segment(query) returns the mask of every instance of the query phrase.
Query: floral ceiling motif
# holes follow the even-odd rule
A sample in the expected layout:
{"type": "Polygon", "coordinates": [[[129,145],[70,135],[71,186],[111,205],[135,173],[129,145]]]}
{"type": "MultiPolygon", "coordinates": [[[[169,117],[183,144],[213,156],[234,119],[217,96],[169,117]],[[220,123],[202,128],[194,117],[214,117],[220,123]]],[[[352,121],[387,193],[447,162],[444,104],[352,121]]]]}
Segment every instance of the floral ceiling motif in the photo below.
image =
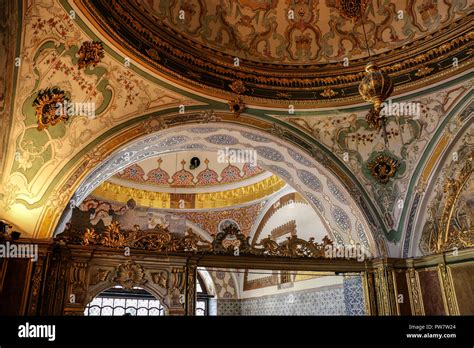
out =
{"type": "Polygon", "coordinates": [[[309,116],[295,117],[284,117],[287,121],[301,128],[323,143],[347,165],[358,179],[363,183],[374,200],[378,202],[378,207],[381,211],[388,226],[396,229],[403,210],[410,199],[407,195],[409,185],[413,174],[433,136],[440,126],[449,120],[453,130],[459,128],[468,119],[446,118],[452,109],[470,91],[472,83],[468,81],[451,86],[444,90],[432,92],[423,96],[409,99],[411,103],[420,105],[420,116],[414,115],[389,116],[387,122],[387,129],[389,144],[388,151],[385,147],[382,131],[374,131],[365,120],[366,111],[357,112],[321,118],[309,116]],[[377,164],[385,157],[390,161],[389,165],[383,167],[377,164]]]}
{"type": "Polygon", "coordinates": [[[81,46],[78,52],[79,57],[78,64],[79,69],[86,68],[89,66],[95,67],[101,60],[105,55],[103,45],[101,42],[85,41],[81,46]]]}
{"type": "MultiPolygon", "coordinates": [[[[133,0],[137,9],[144,8],[166,31],[174,28],[181,34],[197,43],[232,56],[259,62],[308,64],[308,63],[333,61],[345,56],[352,60],[365,56],[362,29],[360,23],[355,24],[341,17],[341,12],[348,12],[345,3],[350,1],[296,0],[234,1],[228,2],[216,0],[210,1],[189,0],[181,2],[133,0]],[[184,11],[184,19],[180,19],[180,10],[184,11]]],[[[443,3],[432,0],[406,1],[388,3],[370,2],[362,1],[370,47],[376,53],[387,52],[427,33],[435,33],[443,23],[450,22],[460,14],[452,11],[456,5],[443,3]],[[406,15],[401,20],[396,19],[398,10],[404,11],[406,15]]],[[[460,2],[457,6],[458,11],[464,7],[460,2]]]]}
{"type": "MultiPolygon", "coordinates": [[[[50,193],[45,190],[62,170],[67,170],[70,159],[79,154],[87,145],[97,141],[98,137],[122,122],[138,116],[145,110],[153,110],[167,106],[190,105],[194,103],[191,99],[160,86],[155,82],[147,80],[109,55],[97,53],[97,59],[86,68],[80,69],[78,65],[85,53],[81,46],[90,39],[58,2],[54,1],[45,6],[41,1],[23,4],[22,36],[24,39],[20,42],[21,62],[15,69],[18,75],[14,103],[8,114],[12,116],[10,133],[9,146],[2,154],[9,164],[5,169],[0,188],[0,210],[5,212],[14,209],[19,199],[37,214],[44,205],[45,199],[50,193]],[[67,121],[64,114],[57,115],[52,106],[64,98],[67,102],[85,104],[90,103],[95,105],[95,118],[84,115],[71,115],[67,121]]],[[[88,166],[92,168],[102,160],[96,149],[96,154],[91,156],[88,166]]],[[[31,221],[30,229],[34,229],[33,214],[30,209],[27,225],[31,221]]]]}
{"type": "MultiPolygon", "coordinates": [[[[0,47],[7,54],[0,59],[6,78],[0,77],[0,120],[1,150],[0,217],[18,221],[20,231],[36,236],[51,233],[73,194],[79,203],[104,180],[140,160],[163,155],[163,149],[191,150],[230,145],[237,139],[244,146],[258,147],[266,168],[291,183],[339,234],[348,226],[358,233],[369,235],[369,230],[375,226],[374,239],[386,234],[395,255],[406,223],[416,218],[416,210],[408,211],[408,205],[421,185],[419,171],[445,130],[452,136],[470,120],[470,114],[459,115],[472,92],[472,75],[463,72],[473,60],[467,43],[472,42],[468,2],[423,0],[367,3],[364,22],[368,31],[369,46],[383,69],[393,77],[397,94],[423,86],[424,90],[398,98],[421,103],[420,117],[388,117],[389,152],[399,163],[396,175],[384,185],[379,185],[366,166],[384,147],[381,135],[367,127],[364,106],[306,111],[298,108],[292,116],[287,111],[289,102],[304,100],[312,107],[320,100],[329,100],[332,107],[342,95],[356,103],[357,85],[362,77],[365,63],[360,22],[350,22],[340,17],[336,8],[337,1],[189,1],[167,3],[158,1],[113,1],[116,7],[148,8],[162,35],[172,27],[180,33],[172,38],[177,46],[171,52],[165,39],[159,50],[137,39],[148,59],[133,61],[127,67],[124,55],[114,48],[114,36],[104,38],[98,29],[86,25],[91,5],[104,6],[113,2],[81,0],[19,2],[21,17],[16,30],[11,24],[8,15],[3,23],[11,35],[0,34],[5,39],[21,31],[21,39],[8,47],[9,40],[0,40],[0,47]],[[95,103],[96,117],[75,116],[39,131],[34,102],[40,91],[57,87],[73,102],[95,103]],[[226,96],[241,96],[247,107],[239,118],[229,118],[220,111],[229,111],[226,101],[204,97],[217,89],[226,96]],[[84,42],[103,42],[104,55],[83,69],[79,67],[84,42]],[[176,72],[159,70],[160,78],[146,72],[169,58],[176,72]],[[199,87],[200,95],[178,87],[176,74],[199,87]],[[244,126],[237,131],[208,126],[214,121],[244,126]],[[130,141],[145,136],[140,149],[126,145],[121,137],[125,133],[130,141]],[[273,61],[278,62],[278,76],[259,69],[273,61]],[[270,110],[253,108],[260,104],[268,106],[268,98],[273,98],[270,110]],[[175,131],[172,127],[188,123],[188,131],[175,131]],[[182,5],[186,23],[176,20],[182,5]],[[295,20],[284,18],[290,9],[295,9],[295,20]],[[13,66],[17,52],[21,52],[21,64],[13,66]],[[344,57],[349,58],[349,66],[342,70],[341,65],[344,57]],[[231,55],[214,51],[212,47],[220,47],[231,55]],[[177,114],[180,106],[186,106],[186,114],[177,114]],[[198,51],[190,51],[196,42],[201,42],[198,51]],[[77,12],[75,21],[69,15],[71,8],[77,12]],[[233,65],[233,58],[240,58],[240,67],[233,65]],[[398,10],[403,10],[404,19],[397,19],[398,10]],[[216,83],[216,89],[209,90],[204,86],[216,83]],[[336,205],[349,217],[348,222],[338,210],[336,205]],[[411,46],[421,52],[411,56],[411,46]],[[120,148],[118,157],[107,157],[120,148]],[[453,58],[458,58],[459,68],[453,65],[453,58]],[[434,83],[448,77],[446,84],[434,83]],[[402,81],[410,81],[406,91],[402,81]],[[317,174],[317,181],[306,172],[317,174]],[[336,70],[341,77],[329,75],[336,70]],[[187,63],[175,57],[190,59],[187,63]],[[244,98],[255,98],[253,104],[244,98]],[[170,132],[156,135],[162,129],[170,132]],[[180,34],[183,41],[174,41],[180,34]]],[[[200,183],[217,181],[220,174],[211,164],[210,171],[191,172],[200,183]]],[[[170,178],[156,171],[155,180],[168,182],[178,169],[166,170],[170,178]]],[[[134,13],[119,13],[108,13],[110,19],[134,13]]],[[[125,39],[122,46],[130,53],[134,50],[125,39]]]]}
{"type": "Polygon", "coordinates": [[[443,2],[434,0],[362,1],[361,18],[353,18],[358,6],[346,6],[357,2],[345,1],[299,0],[230,1],[220,0],[205,1],[199,0],[173,1],[126,0],[109,1],[74,0],[93,25],[104,30],[110,38],[140,60],[181,83],[202,89],[206,85],[208,93],[231,99],[230,107],[237,117],[250,102],[262,104],[262,98],[288,106],[288,100],[301,105],[312,104],[349,104],[358,98],[357,86],[364,75],[364,67],[367,62],[367,50],[362,22],[367,32],[368,48],[377,59],[383,73],[390,74],[395,85],[400,85],[409,90],[425,76],[434,75],[453,67],[453,57],[461,68],[469,59],[469,43],[472,38],[467,14],[470,8],[467,1],[443,2]],[[452,31],[450,26],[456,26],[458,30],[452,31]],[[119,33],[116,23],[121,23],[119,33]]]}
{"type": "Polygon", "coordinates": [[[69,119],[68,115],[63,111],[65,110],[59,106],[62,105],[69,100],[68,99],[64,91],[57,88],[49,88],[40,91],[37,96],[33,102],[33,106],[35,107],[38,126],[38,130],[42,130],[58,123],[69,119]]]}

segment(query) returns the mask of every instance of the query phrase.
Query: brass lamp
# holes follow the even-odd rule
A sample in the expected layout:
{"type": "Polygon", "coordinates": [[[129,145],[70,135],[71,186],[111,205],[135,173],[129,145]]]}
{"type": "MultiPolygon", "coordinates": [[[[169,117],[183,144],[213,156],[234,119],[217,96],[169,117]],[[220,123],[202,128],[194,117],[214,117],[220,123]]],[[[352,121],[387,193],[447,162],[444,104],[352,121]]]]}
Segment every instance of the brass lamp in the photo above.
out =
{"type": "Polygon", "coordinates": [[[378,130],[385,125],[385,115],[381,115],[382,103],[390,96],[393,91],[393,85],[392,81],[388,75],[382,72],[374,62],[369,62],[365,69],[367,73],[359,85],[359,92],[363,99],[373,105],[366,118],[369,125],[378,130]]]}

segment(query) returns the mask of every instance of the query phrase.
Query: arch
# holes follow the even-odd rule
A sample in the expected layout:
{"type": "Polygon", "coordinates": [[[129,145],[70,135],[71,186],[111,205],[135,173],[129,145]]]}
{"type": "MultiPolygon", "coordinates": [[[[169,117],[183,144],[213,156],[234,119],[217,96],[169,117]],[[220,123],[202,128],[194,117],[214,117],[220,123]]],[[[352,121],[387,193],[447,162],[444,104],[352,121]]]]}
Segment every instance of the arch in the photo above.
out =
{"type": "Polygon", "coordinates": [[[383,237],[384,225],[362,187],[343,164],[323,147],[310,142],[297,133],[277,124],[246,115],[242,115],[239,119],[228,113],[218,113],[208,110],[203,112],[180,115],[173,115],[146,118],[127,127],[116,127],[96,143],[95,147],[89,149],[90,157],[86,154],[81,163],[77,165],[50,200],[58,199],[63,201],[47,204],[42,215],[41,231],[47,231],[51,234],[53,227],[57,225],[60,213],[50,207],[63,204],[62,221],[67,215],[67,204],[77,205],[99,184],[127,166],[144,159],[166,153],[196,149],[215,151],[229,147],[240,149],[255,149],[259,157],[258,164],[263,168],[281,177],[290,185],[304,196],[321,218],[327,222],[335,233],[350,232],[355,237],[359,234],[365,234],[370,242],[373,255],[386,255],[387,251],[383,237]],[[337,182],[337,190],[327,182],[337,182]],[[340,203],[342,197],[346,204],[340,203]]]}
{"type": "MultiPolygon", "coordinates": [[[[97,291],[97,287],[91,294],[87,294],[86,299],[83,305],[82,312],[84,312],[88,305],[90,303],[98,296],[102,293],[110,289],[116,288],[115,287],[115,286],[120,284],[112,284],[112,286],[109,282],[109,284],[105,284],[100,288],[105,287],[105,288],[99,291],[97,291]],[[96,293],[92,296],[91,295],[92,293],[96,293]]],[[[138,288],[146,291],[146,292],[154,297],[159,301],[165,312],[165,314],[168,309],[168,305],[166,303],[166,302],[162,296],[153,291],[151,287],[146,286],[146,284],[141,284],[138,288]]]]}
{"type": "Polygon", "coordinates": [[[407,195],[409,202],[405,206],[399,227],[404,233],[402,240],[402,246],[399,252],[401,254],[393,256],[406,258],[412,256],[416,256],[417,241],[421,234],[416,233],[422,228],[420,219],[423,219],[423,211],[427,208],[429,197],[437,178],[451,151],[458,141],[472,126],[472,122],[468,122],[472,117],[473,98],[474,92],[472,91],[463,96],[459,102],[455,103],[430,141],[423,154],[410,180],[408,193],[414,193],[411,195],[407,195]],[[456,116],[463,123],[454,135],[453,135],[448,123],[456,116]],[[427,183],[430,183],[429,187],[425,187],[427,183]]]}
{"type": "MultiPolygon", "coordinates": [[[[251,243],[254,244],[258,242],[262,238],[268,236],[261,233],[267,225],[279,210],[285,207],[286,205],[294,203],[307,205],[308,203],[296,192],[290,189],[283,190],[272,196],[270,198],[258,217],[255,222],[250,234],[249,234],[251,243]]],[[[320,220],[324,228],[324,234],[328,234],[329,238],[337,243],[337,240],[328,226],[326,225],[324,220],[320,220]]],[[[286,215],[285,218],[288,218],[288,221],[293,218],[297,220],[296,216],[292,216],[286,215]]],[[[318,233],[315,231],[311,233],[313,238],[318,233]]],[[[299,214],[299,210],[295,210],[295,214],[299,214]]],[[[300,234],[298,234],[299,237],[305,239],[300,234]]],[[[364,242],[364,246],[368,246],[364,242]]]]}
{"type": "MultiPolygon", "coordinates": [[[[99,286],[91,288],[86,295],[83,304],[82,312],[86,307],[92,300],[103,292],[107,290],[116,287],[114,286],[121,285],[117,282],[110,283],[104,283],[99,286]]],[[[139,288],[141,288],[149,293],[159,300],[164,309],[167,311],[169,307],[167,303],[165,298],[156,291],[150,286],[145,283],[140,285],[139,288]]]]}
{"type": "MultiPolygon", "coordinates": [[[[428,213],[432,200],[434,200],[435,190],[445,184],[446,179],[450,178],[456,180],[459,178],[455,177],[451,177],[451,175],[446,175],[445,170],[453,169],[458,169],[466,163],[466,157],[462,158],[458,161],[459,167],[452,161],[452,155],[455,150],[457,152],[465,150],[470,154],[469,150],[472,150],[474,144],[464,141],[465,137],[473,134],[472,124],[466,123],[445,146],[436,163],[429,174],[428,185],[421,196],[419,192],[413,205],[417,213],[413,216],[412,229],[408,230],[406,238],[410,239],[406,241],[409,249],[404,248],[404,252],[403,256],[415,257],[424,255],[419,253],[419,242],[423,235],[424,225],[427,221],[429,215],[428,213]]],[[[455,200],[450,203],[455,205],[458,202],[455,200]]],[[[420,177],[418,181],[423,181],[424,177],[420,177]]],[[[436,216],[437,219],[442,219],[442,216],[436,216]]]]}
{"type": "Polygon", "coordinates": [[[208,270],[204,268],[199,268],[198,267],[197,272],[202,280],[202,282],[201,286],[204,286],[208,295],[212,295],[213,297],[217,296],[216,292],[216,288],[212,277],[208,270]]]}
{"type": "Polygon", "coordinates": [[[227,226],[221,227],[225,224],[231,224],[235,227],[240,230],[241,229],[239,224],[233,219],[229,218],[228,218],[220,221],[218,225],[218,232],[222,232],[222,229],[226,227],[227,226]]]}

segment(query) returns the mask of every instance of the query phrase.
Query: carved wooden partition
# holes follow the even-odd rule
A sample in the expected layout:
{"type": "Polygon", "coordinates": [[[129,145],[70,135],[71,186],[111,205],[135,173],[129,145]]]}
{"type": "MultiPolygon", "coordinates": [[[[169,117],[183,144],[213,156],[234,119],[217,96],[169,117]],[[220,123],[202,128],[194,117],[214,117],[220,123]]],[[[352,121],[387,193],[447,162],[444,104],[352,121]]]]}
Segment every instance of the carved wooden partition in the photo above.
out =
{"type": "Polygon", "coordinates": [[[159,299],[165,310],[165,315],[177,315],[194,314],[196,263],[190,257],[165,255],[144,251],[134,251],[132,255],[127,256],[122,249],[99,248],[74,245],[62,245],[52,241],[34,241],[39,244],[39,256],[37,261],[33,262],[28,259],[4,259],[0,265],[2,286],[0,300],[4,305],[0,314],[53,315],[83,315],[85,307],[93,298],[106,289],[119,285],[126,289],[141,287],[159,299]],[[7,273],[8,263],[11,267],[7,273]]]}
{"type": "Polygon", "coordinates": [[[362,277],[367,312],[371,315],[424,315],[435,314],[444,315],[473,314],[474,249],[462,249],[455,255],[448,253],[433,255],[417,259],[378,259],[361,262],[354,260],[315,258],[281,257],[246,254],[240,255],[179,252],[171,253],[133,249],[129,255],[123,248],[113,248],[94,245],[77,245],[51,240],[23,239],[15,243],[38,244],[38,261],[32,262],[28,259],[0,259],[0,315],[83,315],[86,305],[99,293],[118,284],[127,289],[136,286],[143,288],[162,301],[166,315],[194,315],[195,308],[197,267],[313,271],[329,271],[341,273],[359,273],[362,277]]]}
{"type": "Polygon", "coordinates": [[[76,246],[70,247],[69,276],[66,286],[66,293],[64,314],[69,315],[82,314],[86,305],[97,295],[103,291],[116,285],[120,285],[125,289],[129,290],[135,287],[140,287],[146,290],[158,298],[164,307],[167,315],[184,315],[187,309],[185,298],[186,293],[194,293],[186,289],[193,285],[188,283],[189,266],[185,257],[156,255],[144,253],[134,253],[133,257],[124,255],[123,251],[113,250],[97,250],[76,246]]]}

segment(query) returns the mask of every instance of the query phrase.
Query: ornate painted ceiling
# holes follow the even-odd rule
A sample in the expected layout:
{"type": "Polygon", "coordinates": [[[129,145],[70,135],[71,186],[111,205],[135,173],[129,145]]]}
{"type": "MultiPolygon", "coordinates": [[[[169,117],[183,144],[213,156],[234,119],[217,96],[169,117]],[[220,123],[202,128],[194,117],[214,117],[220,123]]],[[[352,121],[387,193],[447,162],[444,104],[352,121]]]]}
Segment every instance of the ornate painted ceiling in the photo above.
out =
{"type": "Polygon", "coordinates": [[[347,19],[352,15],[344,11],[347,0],[287,0],[243,1],[221,0],[204,1],[200,0],[174,1],[121,0],[109,1],[74,0],[95,28],[121,46],[127,56],[140,61],[177,82],[216,96],[225,97],[233,93],[245,96],[249,104],[264,105],[263,99],[270,99],[279,105],[297,104],[301,107],[322,104],[333,105],[359,102],[357,86],[364,73],[364,66],[368,61],[367,49],[385,72],[390,73],[398,93],[418,87],[428,79],[440,79],[455,64],[463,68],[470,57],[468,51],[473,44],[468,13],[473,10],[468,1],[405,0],[392,2],[363,0],[363,10],[354,19],[347,19]],[[363,37],[366,30],[368,48],[363,37]]]}
{"type": "MultiPolygon", "coordinates": [[[[335,238],[338,234],[344,243],[365,236],[374,254],[404,257],[433,252],[431,241],[437,230],[424,224],[435,215],[441,214],[450,196],[439,191],[447,176],[460,181],[461,162],[448,172],[454,151],[461,157],[463,145],[471,144],[473,109],[472,6],[468,1],[369,1],[363,13],[372,55],[397,84],[391,101],[417,103],[421,107],[419,117],[388,116],[388,148],[381,133],[370,128],[365,119],[369,106],[362,103],[356,92],[366,63],[360,21],[351,22],[338,15],[337,1],[237,1],[175,1],[163,2],[63,0],[40,0],[32,2],[2,2],[0,41],[0,65],[5,68],[0,81],[0,218],[9,220],[25,235],[48,238],[66,219],[69,207],[80,204],[98,190],[113,192],[119,204],[125,204],[134,185],[142,185],[131,178],[132,168],[142,167],[144,180],[150,181],[149,171],[158,169],[158,158],[182,153],[215,152],[226,147],[257,150],[259,167],[265,172],[223,184],[222,167],[214,164],[209,156],[209,166],[216,174],[201,175],[220,184],[205,187],[207,191],[227,192],[222,202],[252,192],[246,188],[276,177],[301,194],[335,238]],[[48,105],[59,100],[95,105],[95,117],[78,114],[45,125],[52,113],[48,105]],[[398,164],[393,176],[383,181],[375,168],[380,158],[398,164]],[[238,97],[244,107],[239,114],[229,110],[228,101],[238,97]],[[289,8],[296,9],[294,22],[283,17],[289,8]],[[175,21],[182,5],[187,25],[175,21]],[[343,66],[343,57],[349,58],[349,66],[343,66]],[[233,58],[239,58],[239,66],[233,66],[233,58]],[[395,19],[401,9],[404,19],[395,19]],[[289,113],[289,105],[295,105],[294,113],[289,113]],[[125,22],[120,16],[131,17],[125,22]]],[[[471,184],[465,184],[455,205],[456,219],[444,220],[444,231],[469,231],[471,184]]],[[[164,186],[148,185],[148,192],[172,194],[173,175],[184,168],[177,162],[166,170],[171,179],[164,186]]],[[[195,182],[205,165],[190,171],[187,157],[184,169],[192,173],[195,182]]],[[[192,202],[211,202],[207,196],[192,202]]],[[[265,197],[282,189],[274,187],[265,197]]]]}
{"type": "Polygon", "coordinates": [[[249,185],[267,178],[272,175],[250,161],[256,160],[257,155],[255,151],[255,158],[248,157],[238,161],[230,159],[230,155],[237,157],[237,152],[230,149],[227,160],[225,156],[225,149],[220,156],[215,152],[191,152],[168,154],[155,158],[150,158],[127,167],[110,179],[115,183],[147,190],[166,190],[173,189],[173,192],[193,192],[193,189],[208,192],[249,185]],[[199,159],[199,165],[194,168],[193,164],[193,158],[199,159]]]}

